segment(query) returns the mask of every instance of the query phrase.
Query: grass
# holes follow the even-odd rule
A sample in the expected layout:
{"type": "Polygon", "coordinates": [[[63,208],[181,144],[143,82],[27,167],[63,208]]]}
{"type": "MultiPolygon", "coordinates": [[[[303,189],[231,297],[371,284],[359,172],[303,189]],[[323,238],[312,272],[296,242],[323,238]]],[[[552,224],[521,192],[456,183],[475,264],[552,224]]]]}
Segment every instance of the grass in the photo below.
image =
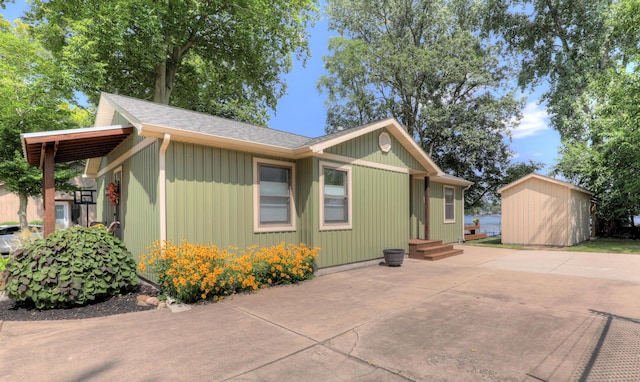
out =
{"type": "Polygon", "coordinates": [[[569,251],[592,252],[626,253],[629,254],[640,254],[640,240],[624,239],[602,238],[588,241],[572,247],[567,247],[562,250],[569,251]]]}
{"type": "Polygon", "coordinates": [[[494,236],[465,242],[466,245],[477,246],[481,246],[498,248],[515,249],[520,250],[531,249],[522,245],[514,245],[502,244],[500,236],[494,236]]]}
{"type": "MultiPolygon", "coordinates": [[[[590,240],[575,246],[558,248],[556,247],[546,247],[544,249],[580,252],[596,252],[615,253],[640,254],[640,240],[605,238],[599,238],[595,240],[590,240]]],[[[541,247],[517,245],[510,245],[502,244],[501,237],[497,236],[476,240],[466,242],[467,245],[524,250],[529,249],[537,249],[541,247]]]]}

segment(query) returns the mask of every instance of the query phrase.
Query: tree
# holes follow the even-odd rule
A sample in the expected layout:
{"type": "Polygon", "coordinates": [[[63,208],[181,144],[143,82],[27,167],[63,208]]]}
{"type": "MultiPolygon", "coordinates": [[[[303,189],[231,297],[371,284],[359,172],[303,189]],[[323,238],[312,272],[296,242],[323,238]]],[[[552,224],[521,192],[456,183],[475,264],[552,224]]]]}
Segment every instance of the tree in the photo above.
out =
{"type": "Polygon", "coordinates": [[[213,114],[219,114],[254,123],[266,123],[266,108],[275,109],[278,98],[284,94],[285,86],[281,74],[290,70],[292,52],[304,61],[308,54],[306,27],[316,10],[315,0],[277,0],[266,2],[258,0],[169,1],[121,0],[35,0],[27,17],[46,48],[50,49],[57,58],[69,65],[78,88],[95,105],[101,91],[118,93],[213,114]]]}
{"type": "Polygon", "coordinates": [[[516,0],[504,1],[490,0],[484,27],[485,32],[494,32],[506,42],[509,51],[521,60],[519,83],[523,88],[546,82],[550,87],[543,97],[547,104],[552,126],[560,133],[562,145],[560,159],[552,171],[592,191],[599,200],[598,216],[606,221],[626,219],[631,215],[640,213],[640,183],[637,179],[639,150],[638,91],[640,91],[638,75],[640,32],[640,2],[635,0],[516,0]]]}
{"type": "Polygon", "coordinates": [[[512,154],[507,144],[511,130],[521,118],[522,101],[516,98],[509,82],[514,74],[509,64],[499,60],[500,44],[480,38],[482,4],[473,0],[451,0],[442,2],[391,0],[329,0],[326,8],[330,27],[342,36],[332,38],[329,47],[333,54],[324,58],[327,74],[318,80],[319,90],[328,92],[327,131],[334,131],[338,126],[353,127],[385,117],[395,117],[443,170],[453,175],[465,178],[476,183],[465,194],[468,207],[487,197],[494,195],[509,167],[512,154]]]}
{"type": "Polygon", "coordinates": [[[596,73],[592,76],[589,89],[595,108],[595,116],[589,124],[589,138],[581,142],[572,142],[563,147],[563,155],[557,170],[593,191],[599,198],[598,215],[606,221],[625,219],[640,213],[640,160],[640,81],[640,69],[637,64],[640,60],[640,0],[625,0],[613,5],[610,25],[612,33],[610,39],[616,43],[616,65],[600,73],[596,73]]]}
{"type": "Polygon", "coordinates": [[[506,42],[507,50],[521,61],[518,84],[523,88],[532,88],[542,83],[548,84],[549,90],[542,95],[542,101],[546,102],[552,127],[559,132],[563,142],[573,141],[578,142],[588,138],[588,124],[593,115],[593,105],[587,93],[590,77],[596,73],[601,73],[614,65],[612,54],[615,47],[611,40],[610,13],[611,0],[488,0],[483,27],[486,33],[494,32],[496,37],[506,42]]]}
{"type": "MultiPolygon", "coordinates": [[[[20,202],[18,214],[21,225],[26,228],[27,223],[26,212],[28,197],[42,195],[42,174],[39,169],[28,165],[22,154],[21,133],[78,127],[78,118],[82,119],[85,112],[70,107],[68,103],[73,102],[73,94],[64,70],[55,63],[51,55],[28,35],[28,26],[18,22],[15,28],[0,16],[0,73],[4,73],[0,81],[0,177],[8,190],[18,194],[20,202]]],[[[74,188],[67,181],[78,173],[73,166],[57,164],[55,175],[55,187],[59,190],[70,190],[74,188]]]]}

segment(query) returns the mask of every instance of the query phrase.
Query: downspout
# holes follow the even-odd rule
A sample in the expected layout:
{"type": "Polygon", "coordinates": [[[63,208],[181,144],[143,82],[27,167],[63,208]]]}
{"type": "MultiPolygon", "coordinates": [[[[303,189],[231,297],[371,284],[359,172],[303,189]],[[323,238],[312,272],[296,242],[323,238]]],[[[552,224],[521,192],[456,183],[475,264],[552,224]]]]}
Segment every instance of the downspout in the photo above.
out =
{"type": "Polygon", "coordinates": [[[429,176],[424,177],[425,185],[425,201],[424,205],[425,223],[425,229],[424,236],[425,240],[430,240],[430,180],[429,176]]]}
{"type": "Polygon", "coordinates": [[[160,239],[162,247],[166,241],[167,232],[166,203],[166,151],[170,142],[171,137],[169,133],[165,133],[159,152],[159,209],[160,221],[160,239]]]}

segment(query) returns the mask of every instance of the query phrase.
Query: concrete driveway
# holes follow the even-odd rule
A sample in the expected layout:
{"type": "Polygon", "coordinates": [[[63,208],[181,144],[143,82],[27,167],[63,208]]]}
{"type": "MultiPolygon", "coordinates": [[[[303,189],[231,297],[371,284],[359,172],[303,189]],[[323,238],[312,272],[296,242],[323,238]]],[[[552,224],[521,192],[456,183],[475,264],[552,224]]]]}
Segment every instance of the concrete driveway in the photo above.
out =
{"type": "Polygon", "coordinates": [[[172,313],[167,309],[76,321],[0,323],[0,381],[444,381],[640,381],[640,255],[587,254],[550,251],[518,251],[464,246],[465,254],[436,262],[407,259],[401,267],[370,266],[321,276],[299,285],[272,288],[255,294],[235,296],[220,303],[193,307],[189,312],[172,313]]]}

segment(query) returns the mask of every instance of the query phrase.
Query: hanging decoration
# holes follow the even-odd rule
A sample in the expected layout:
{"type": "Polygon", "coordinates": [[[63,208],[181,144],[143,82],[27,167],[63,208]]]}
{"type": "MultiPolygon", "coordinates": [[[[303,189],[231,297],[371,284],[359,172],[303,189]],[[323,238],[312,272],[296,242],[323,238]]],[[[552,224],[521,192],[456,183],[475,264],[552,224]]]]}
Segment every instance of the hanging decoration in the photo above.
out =
{"type": "Polygon", "coordinates": [[[119,186],[118,184],[111,182],[106,188],[107,198],[108,196],[111,205],[113,206],[117,206],[119,202],[120,195],[120,191],[119,186]]]}

